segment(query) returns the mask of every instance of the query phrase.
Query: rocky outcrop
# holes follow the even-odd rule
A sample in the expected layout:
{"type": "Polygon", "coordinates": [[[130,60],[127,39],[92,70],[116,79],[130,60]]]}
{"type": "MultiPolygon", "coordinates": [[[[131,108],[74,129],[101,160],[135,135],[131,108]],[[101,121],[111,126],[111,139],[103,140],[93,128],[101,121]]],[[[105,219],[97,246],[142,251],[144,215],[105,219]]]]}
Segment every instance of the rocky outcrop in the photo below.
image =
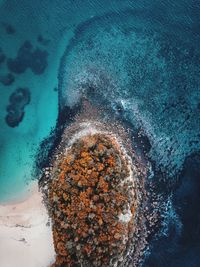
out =
{"type": "Polygon", "coordinates": [[[49,199],[51,208],[51,213],[53,224],[53,232],[54,244],[57,255],[54,266],[113,266],[120,263],[126,255],[133,235],[134,219],[136,204],[136,197],[134,189],[134,182],[131,176],[131,170],[127,159],[114,139],[103,134],[87,135],[79,139],[68,150],[66,154],[61,157],[53,175],[53,178],[49,185],[49,199]]]}

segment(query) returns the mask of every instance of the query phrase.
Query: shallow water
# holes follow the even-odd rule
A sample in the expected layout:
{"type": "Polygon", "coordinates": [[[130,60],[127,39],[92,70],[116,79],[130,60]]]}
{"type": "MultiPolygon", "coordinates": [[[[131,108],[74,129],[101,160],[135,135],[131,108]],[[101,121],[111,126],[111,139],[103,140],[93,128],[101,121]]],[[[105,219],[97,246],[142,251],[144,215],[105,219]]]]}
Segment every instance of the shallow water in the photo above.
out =
{"type": "MultiPolygon", "coordinates": [[[[171,206],[163,216],[165,224],[158,234],[151,241],[150,251],[144,266],[198,266],[199,240],[199,209],[196,204],[199,200],[199,184],[200,174],[198,169],[200,142],[200,77],[199,73],[200,57],[199,47],[200,39],[200,4],[196,1],[122,1],[118,0],[106,1],[39,1],[0,1],[0,46],[7,58],[15,58],[21,45],[28,39],[34,47],[48,52],[47,65],[43,73],[36,75],[29,66],[22,74],[14,73],[15,80],[9,87],[0,83],[0,201],[4,202],[18,198],[26,192],[31,180],[36,178],[33,173],[36,156],[42,140],[48,137],[53,127],[60,127],[64,120],[70,121],[68,114],[76,114],[77,106],[81,105],[82,97],[87,98],[92,105],[106,109],[107,115],[121,122],[132,130],[134,140],[138,140],[135,133],[141,132],[143,139],[138,141],[147,147],[147,156],[154,166],[155,182],[158,186],[159,194],[166,194],[171,206]],[[28,87],[31,93],[31,101],[24,109],[24,117],[17,127],[11,128],[5,123],[6,107],[9,102],[9,96],[19,87],[28,87]],[[187,211],[195,206],[195,212],[191,214],[187,211]],[[190,237],[185,234],[193,229],[190,237]],[[8,25],[14,27],[14,32],[10,29],[8,25]],[[39,34],[43,37],[38,39],[39,34]]],[[[0,76],[9,72],[6,60],[0,64],[0,76]]]]}

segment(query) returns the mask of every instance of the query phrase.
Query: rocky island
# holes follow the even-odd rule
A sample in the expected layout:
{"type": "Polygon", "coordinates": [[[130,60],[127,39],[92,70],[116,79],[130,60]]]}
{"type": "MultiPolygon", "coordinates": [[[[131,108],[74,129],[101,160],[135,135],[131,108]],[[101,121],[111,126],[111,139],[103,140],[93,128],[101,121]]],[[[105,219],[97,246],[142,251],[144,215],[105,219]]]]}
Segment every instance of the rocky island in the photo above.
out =
{"type": "MultiPolygon", "coordinates": [[[[52,157],[51,167],[44,170],[43,191],[46,198],[46,202],[52,224],[52,229],[54,244],[56,255],[55,262],[51,267],[72,266],[128,266],[130,259],[133,260],[130,256],[134,251],[134,257],[137,257],[137,249],[141,254],[145,244],[145,234],[139,235],[138,233],[143,230],[143,215],[138,216],[140,209],[140,205],[139,200],[142,194],[142,189],[138,192],[138,177],[145,175],[145,171],[136,160],[133,153],[131,157],[126,148],[122,143],[122,139],[108,130],[105,130],[104,125],[100,126],[90,122],[84,122],[79,124],[73,124],[64,131],[61,142],[52,157]],[[139,228],[136,227],[141,224],[139,228]],[[134,165],[132,159],[134,159],[134,165]]],[[[142,188],[142,178],[139,185],[142,188]]]]}

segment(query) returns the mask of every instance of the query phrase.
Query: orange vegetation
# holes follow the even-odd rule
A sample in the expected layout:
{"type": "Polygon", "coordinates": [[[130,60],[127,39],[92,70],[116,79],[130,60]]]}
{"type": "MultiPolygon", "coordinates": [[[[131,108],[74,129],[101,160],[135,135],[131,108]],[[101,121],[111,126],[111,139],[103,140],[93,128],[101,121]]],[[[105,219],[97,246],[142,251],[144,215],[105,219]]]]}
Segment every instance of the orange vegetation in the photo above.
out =
{"type": "Polygon", "coordinates": [[[132,236],[133,222],[133,218],[135,209],[134,205],[133,188],[133,184],[125,179],[130,174],[127,165],[127,160],[119,148],[114,139],[104,134],[95,134],[83,137],[74,142],[70,149],[68,149],[67,154],[62,156],[57,168],[54,172],[54,176],[49,185],[49,196],[53,226],[53,236],[55,249],[57,256],[53,267],[68,266],[113,266],[113,262],[118,262],[120,258],[124,256],[129,242],[132,236]],[[120,220],[120,214],[126,214],[128,208],[132,214],[130,220],[126,221],[120,220]]]}

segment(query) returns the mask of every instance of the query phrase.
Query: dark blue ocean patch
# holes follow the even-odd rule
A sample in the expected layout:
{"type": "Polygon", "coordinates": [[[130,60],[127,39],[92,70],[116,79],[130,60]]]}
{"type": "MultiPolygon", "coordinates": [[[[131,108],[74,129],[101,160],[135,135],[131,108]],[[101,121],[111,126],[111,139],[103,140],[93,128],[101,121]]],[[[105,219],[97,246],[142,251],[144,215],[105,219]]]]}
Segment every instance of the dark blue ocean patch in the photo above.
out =
{"type": "Polygon", "coordinates": [[[151,248],[144,264],[145,267],[158,267],[162,266],[165,267],[169,266],[174,267],[186,267],[190,266],[195,267],[199,266],[200,262],[199,258],[200,246],[199,247],[200,239],[200,209],[199,205],[200,199],[200,172],[199,168],[200,160],[200,153],[196,152],[188,156],[185,160],[176,185],[173,190],[172,197],[172,204],[175,212],[174,215],[176,219],[169,229],[168,233],[162,236],[156,236],[151,242],[151,248]]]}
{"type": "Polygon", "coordinates": [[[192,154],[185,159],[181,173],[179,179],[179,186],[174,195],[174,200],[175,206],[180,217],[183,225],[183,231],[181,239],[181,246],[186,247],[192,243],[194,245],[198,245],[200,241],[200,204],[199,206],[200,200],[200,168],[199,170],[200,162],[200,151],[192,154]]]}
{"type": "Polygon", "coordinates": [[[28,88],[18,88],[10,95],[9,100],[9,104],[6,109],[7,110],[7,114],[5,118],[5,120],[8,126],[13,128],[18,126],[23,119],[24,118],[25,110],[24,112],[25,106],[26,106],[30,103],[31,97],[30,92],[28,88]]]}

